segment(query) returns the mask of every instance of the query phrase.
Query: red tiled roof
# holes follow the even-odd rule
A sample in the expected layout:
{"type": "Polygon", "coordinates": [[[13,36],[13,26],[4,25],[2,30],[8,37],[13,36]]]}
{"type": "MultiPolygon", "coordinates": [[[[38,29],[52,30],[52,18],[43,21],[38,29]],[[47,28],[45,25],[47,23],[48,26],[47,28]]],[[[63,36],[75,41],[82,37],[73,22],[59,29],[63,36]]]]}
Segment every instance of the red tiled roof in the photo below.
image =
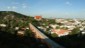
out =
{"type": "Polygon", "coordinates": [[[62,29],[58,32],[56,33],[61,34],[65,34],[63,33],[68,32],[68,30],[64,30],[62,29]]]}
{"type": "Polygon", "coordinates": [[[53,29],[52,32],[54,32],[58,34],[63,34],[70,31],[62,29],[53,29]]]}
{"type": "Polygon", "coordinates": [[[36,20],[37,19],[43,18],[40,16],[35,16],[36,20]]]}

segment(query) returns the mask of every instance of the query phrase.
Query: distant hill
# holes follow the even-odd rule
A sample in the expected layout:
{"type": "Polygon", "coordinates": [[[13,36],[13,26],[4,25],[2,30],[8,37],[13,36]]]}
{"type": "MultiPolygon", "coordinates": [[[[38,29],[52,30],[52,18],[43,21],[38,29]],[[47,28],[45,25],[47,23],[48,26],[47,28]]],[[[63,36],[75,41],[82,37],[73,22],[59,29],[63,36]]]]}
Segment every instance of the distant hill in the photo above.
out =
{"type": "Polygon", "coordinates": [[[9,15],[12,16],[20,18],[26,17],[30,17],[29,16],[23,15],[23,14],[12,11],[0,11],[0,17],[4,17],[9,15]]]}
{"type": "Polygon", "coordinates": [[[11,25],[12,23],[12,26],[22,26],[20,25],[24,26],[22,25],[28,25],[28,23],[33,23],[31,24],[39,25],[39,21],[37,21],[33,18],[35,17],[28,16],[14,11],[0,11],[0,24],[4,24],[11,25]]]}
{"type": "Polygon", "coordinates": [[[23,14],[12,11],[0,11],[0,20],[7,19],[5,18],[10,17],[11,20],[12,16],[15,20],[19,19],[17,20],[24,20],[22,21],[26,20],[25,21],[29,20],[29,21],[33,20],[33,17],[24,15],[23,14]]]}

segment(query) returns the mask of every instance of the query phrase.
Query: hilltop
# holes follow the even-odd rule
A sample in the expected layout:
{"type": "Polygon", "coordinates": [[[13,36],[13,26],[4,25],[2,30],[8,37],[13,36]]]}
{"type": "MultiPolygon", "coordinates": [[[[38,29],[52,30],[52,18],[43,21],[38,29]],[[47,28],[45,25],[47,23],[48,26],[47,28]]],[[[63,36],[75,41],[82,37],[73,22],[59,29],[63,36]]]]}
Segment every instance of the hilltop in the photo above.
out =
{"type": "Polygon", "coordinates": [[[24,15],[20,13],[12,11],[0,11],[0,18],[2,19],[7,16],[11,16],[9,17],[14,16],[14,18],[26,18],[24,19],[28,18],[32,18],[34,17],[24,15]]]}
{"type": "Polygon", "coordinates": [[[12,21],[16,21],[13,23],[20,22],[26,22],[24,23],[33,22],[34,21],[34,17],[29,16],[25,15],[22,14],[17,12],[11,11],[0,11],[0,23],[3,23],[8,24],[5,22],[9,21],[8,22],[11,20],[12,21]]]}

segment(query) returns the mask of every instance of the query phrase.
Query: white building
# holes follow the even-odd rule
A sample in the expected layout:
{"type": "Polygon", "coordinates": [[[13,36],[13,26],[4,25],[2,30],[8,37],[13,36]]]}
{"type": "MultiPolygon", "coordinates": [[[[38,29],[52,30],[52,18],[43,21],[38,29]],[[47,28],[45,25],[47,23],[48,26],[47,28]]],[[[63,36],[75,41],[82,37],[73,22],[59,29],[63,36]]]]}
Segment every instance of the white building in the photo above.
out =
{"type": "Polygon", "coordinates": [[[50,24],[50,26],[54,29],[58,26],[60,26],[55,24],[50,24]]]}
{"type": "Polygon", "coordinates": [[[25,32],[26,31],[19,31],[18,30],[17,35],[22,36],[24,36],[25,32]]]}
{"type": "Polygon", "coordinates": [[[6,24],[0,24],[1,27],[6,27],[6,24]]]}
{"type": "Polygon", "coordinates": [[[19,30],[19,27],[15,27],[15,30],[19,30]]]}

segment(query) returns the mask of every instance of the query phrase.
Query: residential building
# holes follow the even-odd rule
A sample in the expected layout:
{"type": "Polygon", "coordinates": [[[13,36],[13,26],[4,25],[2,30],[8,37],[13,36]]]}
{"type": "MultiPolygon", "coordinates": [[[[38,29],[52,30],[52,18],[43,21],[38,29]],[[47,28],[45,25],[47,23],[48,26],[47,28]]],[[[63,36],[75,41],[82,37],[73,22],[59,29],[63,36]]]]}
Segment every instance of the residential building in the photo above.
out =
{"type": "Polygon", "coordinates": [[[6,27],[6,24],[0,24],[1,27],[6,27]]]}
{"type": "Polygon", "coordinates": [[[42,19],[42,16],[35,16],[34,19],[39,21],[40,20],[42,19]]]}
{"type": "Polygon", "coordinates": [[[19,27],[15,27],[15,30],[19,30],[19,27]]]}
{"type": "Polygon", "coordinates": [[[25,32],[26,31],[19,30],[17,33],[17,35],[22,36],[24,36],[25,32]]]}
{"type": "Polygon", "coordinates": [[[51,34],[55,33],[59,36],[58,37],[67,35],[70,34],[68,33],[72,31],[61,29],[52,29],[51,32],[51,34]]]}
{"type": "Polygon", "coordinates": [[[50,28],[51,26],[54,30],[57,26],[60,26],[55,24],[50,24],[50,28]]]}

